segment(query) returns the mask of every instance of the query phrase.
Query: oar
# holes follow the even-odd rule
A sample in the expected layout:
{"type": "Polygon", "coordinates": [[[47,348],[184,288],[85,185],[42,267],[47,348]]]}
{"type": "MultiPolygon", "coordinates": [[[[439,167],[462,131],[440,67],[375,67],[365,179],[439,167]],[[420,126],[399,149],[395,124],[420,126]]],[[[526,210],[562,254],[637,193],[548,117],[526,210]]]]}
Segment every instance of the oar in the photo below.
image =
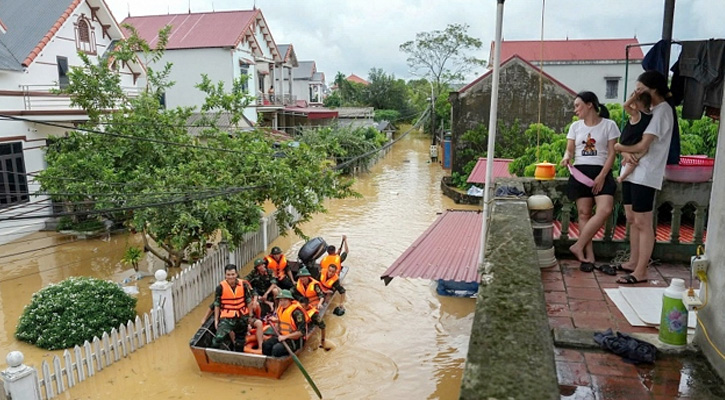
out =
{"type": "MultiPolygon", "coordinates": [[[[302,373],[317,395],[319,399],[322,399],[322,395],[321,393],[312,379],[303,366],[299,359],[285,341],[279,341],[285,347],[289,354],[293,359],[293,360],[302,373]]],[[[274,323],[270,324],[274,330],[275,334],[279,337],[279,333],[274,323]]]]}

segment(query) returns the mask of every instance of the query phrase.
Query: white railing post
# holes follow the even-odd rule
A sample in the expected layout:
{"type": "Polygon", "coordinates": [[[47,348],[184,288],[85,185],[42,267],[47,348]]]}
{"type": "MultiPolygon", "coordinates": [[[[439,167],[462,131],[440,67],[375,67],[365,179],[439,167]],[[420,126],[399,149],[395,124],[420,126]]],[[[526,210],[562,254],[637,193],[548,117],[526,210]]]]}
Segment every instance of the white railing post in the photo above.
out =
{"type": "Polygon", "coordinates": [[[14,399],[41,400],[41,394],[38,379],[37,371],[32,367],[23,364],[24,358],[23,354],[19,351],[13,351],[7,354],[6,361],[9,367],[0,373],[4,382],[4,386],[6,394],[9,398],[14,399]]]}
{"type": "Polygon", "coordinates": [[[268,227],[268,218],[264,215],[261,220],[262,224],[262,237],[264,246],[262,247],[266,250],[267,246],[269,245],[268,236],[267,225],[268,227]]]}
{"type": "Polygon", "coordinates": [[[173,284],[167,281],[167,273],[162,269],[156,271],[154,275],[156,280],[150,287],[152,294],[153,307],[161,306],[163,311],[166,331],[168,333],[174,330],[175,325],[173,296],[172,292],[173,284]]]}

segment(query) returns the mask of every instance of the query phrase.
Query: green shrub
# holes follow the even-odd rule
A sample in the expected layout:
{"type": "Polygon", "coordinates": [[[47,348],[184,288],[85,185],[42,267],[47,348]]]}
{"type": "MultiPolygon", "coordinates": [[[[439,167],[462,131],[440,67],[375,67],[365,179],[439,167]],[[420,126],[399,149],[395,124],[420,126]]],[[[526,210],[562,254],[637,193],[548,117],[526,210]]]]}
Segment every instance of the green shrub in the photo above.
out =
{"type": "Polygon", "coordinates": [[[87,277],[72,277],[42,289],[34,294],[29,305],[26,306],[19,320],[15,336],[19,340],[27,342],[48,350],[62,349],[84,344],[85,340],[92,341],[93,337],[101,337],[103,333],[135,319],[136,314],[135,309],[137,299],[127,295],[116,283],[87,277]]]}

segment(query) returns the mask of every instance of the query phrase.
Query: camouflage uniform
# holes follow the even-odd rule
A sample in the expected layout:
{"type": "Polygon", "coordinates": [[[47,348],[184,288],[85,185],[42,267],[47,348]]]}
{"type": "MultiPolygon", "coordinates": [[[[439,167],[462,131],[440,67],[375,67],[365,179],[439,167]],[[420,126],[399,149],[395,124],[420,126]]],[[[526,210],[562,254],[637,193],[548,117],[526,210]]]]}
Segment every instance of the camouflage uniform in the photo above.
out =
{"type": "Polygon", "coordinates": [[[272,284],[276,284],[277,282],[276,278],[274,278],[272,271],[266,268],[267,272],[266,276],[262,275],[257,272],[256,267],[244,278],[247,280],[258,296],[262,296],[268,289],[272,284]]]}
{"type": "MultiPolygon", "coordinates": [[[[230,331],[235,331],[235,350],[242,351],[246,343],[246,337],[249,314],[234,318],[222,318],[220,317],[215,337],[213,338],[211,346],[215,348],[221,348],[221,345],[226,339],[230,331]]],[[[248,308],[253,299],[253,291],[248,281],[240,280],[244,286],[244,298],[248,308]]],[[[214,305],[216,307],[221,307],[222,286],[219,284],[216,290],[214,305]]]]}

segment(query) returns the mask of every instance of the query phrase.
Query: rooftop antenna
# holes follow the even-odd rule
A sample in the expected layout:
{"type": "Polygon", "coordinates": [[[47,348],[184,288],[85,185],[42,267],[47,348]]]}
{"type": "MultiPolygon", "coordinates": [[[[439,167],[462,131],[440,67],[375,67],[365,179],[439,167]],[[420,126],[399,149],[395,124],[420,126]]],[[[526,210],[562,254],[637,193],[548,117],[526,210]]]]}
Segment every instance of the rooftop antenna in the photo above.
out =
{"type": "Polygon", "coordinates": [[[211,6],[212,4],[212,12],[215,12],[214,6],[214,2],[212,0],[211,6]]]}
{"type": "Polygon", "coordinates": [[[188,0],[188,12],[190,15],[191,11],[190,6],[191,0],[188,0]]]}
{"type": "Polygon", "coordinates": [[[127,15],[130,19],[131,16],[130,11],[130,4],[131,3],[127,2],[127,15]]]}
{"type": "Polygon", "coordinates": [[[254,0],[253,3],[253,10],[256,10],[256,0],[254,0]]]}

